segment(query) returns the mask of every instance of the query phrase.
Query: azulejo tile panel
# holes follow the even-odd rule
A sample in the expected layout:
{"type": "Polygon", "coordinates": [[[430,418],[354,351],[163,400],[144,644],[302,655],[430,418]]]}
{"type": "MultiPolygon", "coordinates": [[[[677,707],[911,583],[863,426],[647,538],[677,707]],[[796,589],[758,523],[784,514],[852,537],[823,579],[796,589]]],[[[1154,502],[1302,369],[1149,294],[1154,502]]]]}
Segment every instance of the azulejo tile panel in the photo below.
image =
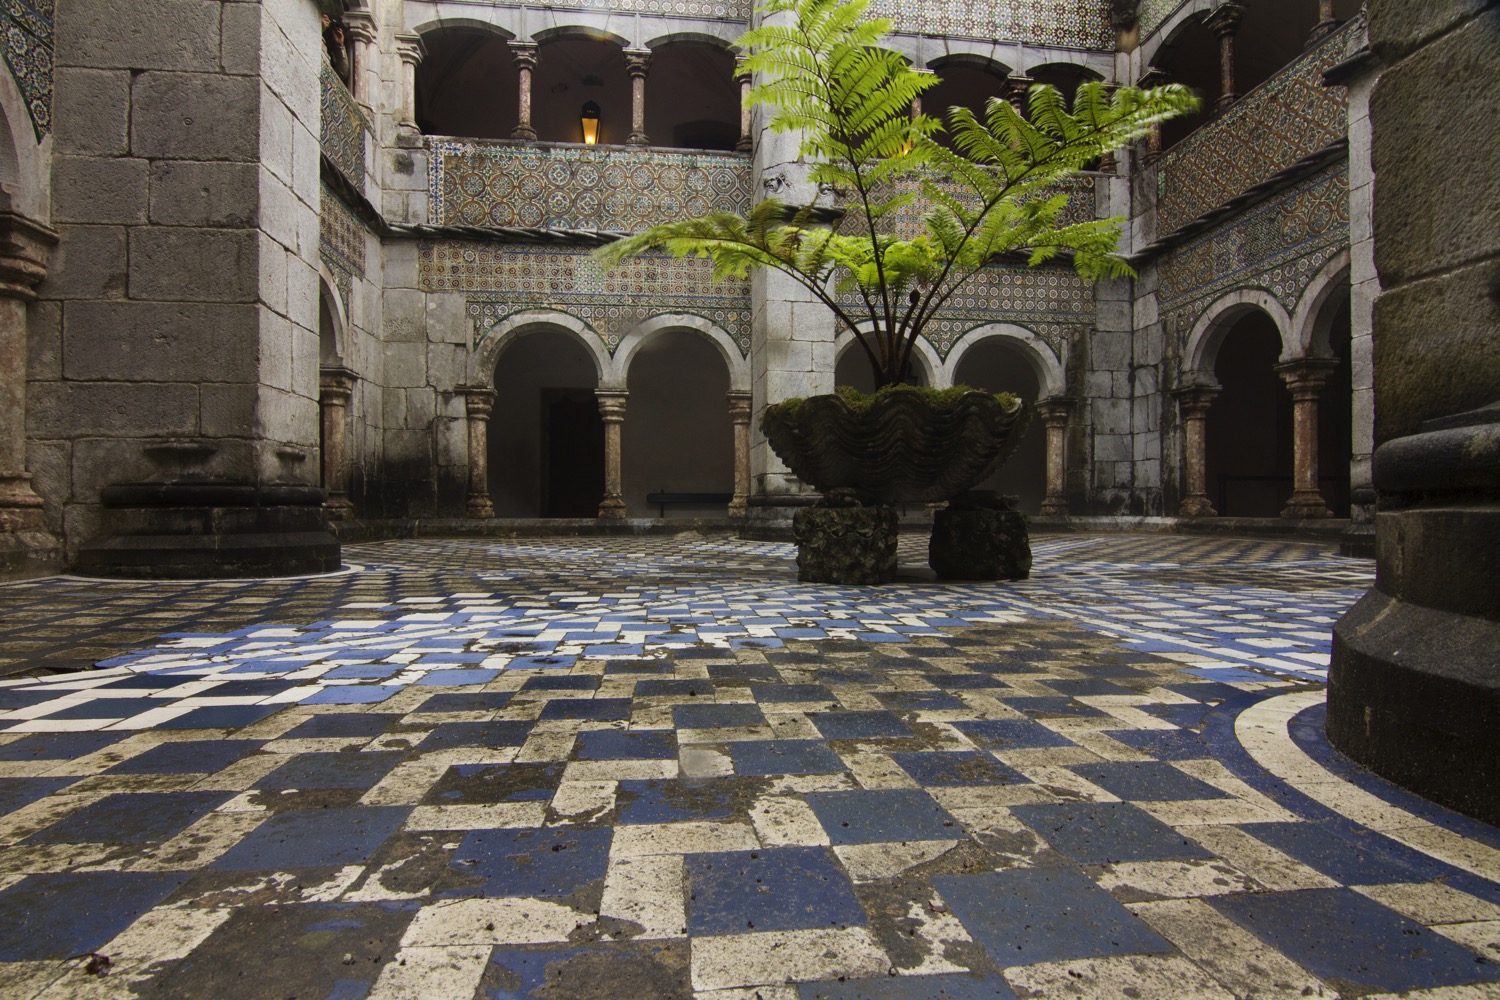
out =
{"type": "MultiPolygon", "coordinates": [[[[914,200],[886,217],[887,223],[881,231],[891,231],[903,239],[911,239],[926,232],[922,217],[932,204],[921,192],[921,181],[909,178],[898,182],[879,185],[871,197],[877,201],[894,197],[899,193],[917,195],[914,200]]],[[[1032,197],[1044,200],[1060,194],[1067,194],[1069,199],[1058,220],[1061,225],[1072,225],[1095,220],[1097,216],[1096,179],[1093,175],[1085,174],[1060,180],[1032,197]]],[[[840,230],[852,234],[865,230],[861,216],[853,199],[843,199],[837,206],[847,211],[840,230]]],[[[937,186],[963,204],[975,206],[979,203],[972,191],[953,181],[939,178],[937,186]]]]}
{"type": "Polygon", "coordinates": [[[560,146],[518,143],[441,141],[433,143],[429,179],[433,218],[441,224],[561,228],[637,232],[664,220],[702,215],[714,211],[744,212],[750,205],[750,159],[745,154],[610,147],[560,146]]]}
{"type": "Polygon", "coordinates": [[[897,0],[874,0],[870,8],[871,15],[890,18],[898,31],[903,33],[966,37],[1085,49],[1113,49],[1116,39],[1110,23],[1108,0],[992,0],[977,2],[962,0],[933,0],[916,4],[902,3],[897,0]]]}
{"type": "Polygon", "coordinates": [[[0,0],[0,40],[3,44],[3,55],[25,102],[38,140],[51,131],[53,80],[53,0],[0,0]]]}
{"type": "Polygon", "coordinates": [[[350,209],[325,187],[321,191],[320,214],[320,257],[334,275],[347,310],[352,283],[355,278],[364,279],[366,275],[366,229],[350,209]]]}
{"type": "Polygon", "coordinates": [[[322,68],[321,87],[321,122],[320,139],[322,151],[346,179],[358,189],[363,190],[365,169],[365,137],[369,129],[362,113],[345,87],[325,61],[322,68]]]}
{"type": "Polygon", "coordinates": [[[1346,165],[1340,164],[1163,256],[1159,265],[1161,305],[1177,335],[1184,336],[1202,309],[1226,291],[1239,287],[1262,287],[1271,293],[1291,313],[1314,276],[1334,255],[1349,245],[1348,179],[1346,165]]]}
{"type": "Polygon", "coordinates": [[[1346,99],[1342,88],[1322,86],[1321,74],[1342,59],[1348,34],[1358,27],[1356,19],[1333,34],[1161,157],[1158,176],[1157,233],[1164,236],[1311,154],[1347,136],[1346,99]]]}
{"type": "Polygon", "coordinates": [[[640,14],[748,22],[755,6],[754,0],[521,0],[521,5],[576,10],[599,10],[614,13],[640,14]]]}
{"type": "Polygon", "coordinates": [[[1137,7],[1137,22],[1139,30],[1139,37],[1144,40],[1152,34],[1185,4],[1186,0],[1139,0],[1137,7]]]}
{"type": "Polygon", "coordinates": [[[723,329],[748,353],[750,326],[749,280],[739,279],[714,280],[711,261],[697,258],[677,259],[664,254],[650,254],[625,262],[606,273],[584,251],[566,248],[452,241],[419,245],[419,280],[424,291],[464,293],[468,301],[476,347],[496,324],[514,313],[538,309],[556,309],[574,315],[593,327],[611,351],[631,328],[651,316],[666,313],[687,313],[704,317],[723,329]]]}

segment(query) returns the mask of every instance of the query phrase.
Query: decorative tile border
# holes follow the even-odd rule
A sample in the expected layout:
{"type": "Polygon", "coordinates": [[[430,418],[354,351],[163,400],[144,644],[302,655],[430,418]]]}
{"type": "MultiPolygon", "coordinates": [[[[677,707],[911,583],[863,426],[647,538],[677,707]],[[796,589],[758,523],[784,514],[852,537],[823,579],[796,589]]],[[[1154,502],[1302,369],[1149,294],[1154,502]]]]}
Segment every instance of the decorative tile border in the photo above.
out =
{"type": "Polygon", "coordinates": [[[38,141],[51,131],[54,38],[53,33],[53,0],[0,0],[0,41],[3,45],[3,55],[26,104],[38,141]]]}
{"type": "Polygon", "coordinates": [[[638,232],[661,221],[723,211],[742,213],[749,208],[751,162],[745,154],[490,142],[439,141],[432,144],[429,173],[432,218],[441,224],[562,228],[638,232]]]}
{"type": "Polygon", "coordinates": [[[902,3],[897,0],[874,0],[870,8],[871,15],[891,18],[898,32],[939,36],[955,36],[1093,50],[1111,50],[1115,44],[1115,35],[1110,23],[1109,4],[1106,0],[993,0],[974,2],[963,0],[928,0],[922,3],[902,3]]]}
{"type": "Polygon", "coordinates": [[[1158,172],[1157,233],[1164,236],[1347,135],[1346,101],[1342,88],[1322,86],[1321,74],[1342,59],[1348,35],[1358,27],[1358,18],[1323,41],[1162,156],[1158,172]]]}
{"type": "Polygon", "coordinates": [[[756,5],[754,0],[518,0],[524,6],[576,10],[593,10],[624,14],[644,14],[648,15],[748,22],[756,5]]]}
{"type": "Polygon", "coordinates": [[[326,61],[322,65],[321,119],[320,140],[322,152],[357,190],[363,191],[366,162],[365,137],[370,130],[361,110],[326,61]]]}

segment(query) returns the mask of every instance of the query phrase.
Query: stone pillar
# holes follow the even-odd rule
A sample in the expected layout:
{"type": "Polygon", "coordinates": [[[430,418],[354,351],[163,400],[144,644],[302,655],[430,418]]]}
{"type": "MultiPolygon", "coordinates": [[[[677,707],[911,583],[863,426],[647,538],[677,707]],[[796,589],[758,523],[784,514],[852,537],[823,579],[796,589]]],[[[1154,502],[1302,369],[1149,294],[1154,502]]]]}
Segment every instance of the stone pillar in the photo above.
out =
{"type": "Polygon", "coordinates": [[[1222,111],[1239,98],[1235,90],[1234,37],[1246,8],[1238,3],[1230,2],[1221,5],[1206,17],[1204,23],[1220,39],[1221,94],[1216,104],[1216,110],[1222,111]]]}
{"type": "Polygon", "coordinates": [[[518,75],[518,124],[511,130],[511,138],[528,141],[536,141],[537,134],[532,124],[532,88],[534,73],[538,61],[537,44],[527,42],[510,42],[509,47],[515,59],[518,75]]]}
{"type": "MultiPolygon", "coordinates": [[[[1153,163],[1160,157],[1162,140],[1161,126],[1159,122],[1151,125],[1148,132],[1143,160],[1145,164],[1153,163]]],[[[1166,73],[1155,67],[1148,67],[1138,80],[1137,87],[1144,89],[1150,89],[1162,86],[1170,82],[1166,73]]]]}
{"type": "Polygon", "coordinates": [[[425,47],[420,37],[413,33],[402,33],[395,35],[398,53],[402,63],[402,80],[401,105],[398,114],[397,124],[399,128],[410,131],[418,131],[415,116],[416,105],[415,84],[415,69],[425,55],[425,47]]]}
{"type": "Polygon", "coordinates": [[[1184,425],[1187,492],[1179,507],[1179,517],[1210,517],[1218,515],[1207,493],[1206,470],[1206,419],[1213,400],[1221,389],[1216,385],[1191,385],[1175,391],[1184,425]]]}
{"type": "Polygon", "coordinates": [[[1068,511],[1065,493],[1066,461],[1066,433],[1069,417],[1075,405],[1072,399],[1054,397],[1037,403],[1037,411],[1045,426],[1046,438],[1046,494],[1041,504],[1040,514],[1044,516],[1066,516],[1068,511]]]}
{"type": "Polygon", "coordinates": [[[1335,18],[1334,0],[1318,0],[1318,21],[1309,36],[1307,45],[1311,47],[1338,27],[1340,22],[1335,18]]]}
{"type": "Polygon", "coordinates": [[[322,483],[329,496],[325,504],[331,518],[340,519],[348,516],[353,506],[348,496],[348,474],[347,459],[349,428],[349,404],[358,379],[356,373],[344,368],[325,368],[320,370],[320,391],[319,400],[323,431],[322,454],[322,483]]]}
{"type": "Polygon", "coordinates": [[[748,73],[737,77],[740,90],[740,136],[735,149],[741,152],[749,152],[753,149],[752,128],[752,110],[749,100],[752,78],[748,73]]]}
{"type": "Polygon", "coordinates": [[[0,567],[30,559],[50,560],[56,557],[56,541],[47,532],[43,521],[42,500],[31,487],[31,476],[26,470],[26,394],[28,373],[27,304],[35,298],[35,288],[45,276],[48,254],[57,241],[56,232],[17,213],[0,209],[0,567]]]}
{"type": "Polygon", "coordinates": [[[645,83],[650,61],[650,51],[645,49],[627,49],[625,53],[627,70],[631,83],[631,131],[627,139],[627,145],[647,145],[649,141],[645,129],[645,83]]]}
{"type": "Polygon", "coordinates": [[[1001,96],[1023,117],[1027,117],[1027,102],[1029,89],[1036,81],[1026,73],[1011,73],[1006,79],[1002,87],[1001,96]]]}
{"type": "Polygon", "coordinates": [[[1276,365],[1276,369],[1293,396],[1294,440],[1294,490],[1288,505],[1281,513],[1282,518],[1327,518],[1333,515],[1319,489],[1318,428],[1318,410],[1321,393],[1328,376],[1337,365],[1335,359],[1309,358],[1276,365]]]}
{"type": "MultiPolygon", "coordinates": [[[[1118,172],[1118,160],[1114,151],[1108,151],[1101,156],[1096,169],[1101,173],[1114,174],[1118,172]]],[[[1109,85],[1106,90],[1106,94],[1111,98],[1118,89],[1117,85],[1109,85]]]]}
{"type": "Polygon", "coordinates": [[[622,489],[622,427],[629,393],[623,390],[597,390],[596,395],[604,423],[605,447],[605,481],[604,496],[599,506],[598,517],[602,519],[622,519],[627,515],[622,489]]]}
{"type": "Polygon", "coordinates": [[[460,390],[465,396],[467,420],[468,468],[468,493],[466,505],[466,516],[472,518],[494,518],[494,508],[488,491],[487,446],[487,426],[493,407],[495,391],[480,387],[467,387],[460,390]]]}
{"type": "Polygon", "coordinates": [[[347,35],[353,43],[353,64],[351,68],[351,92],[357,103],[368,111],[373,112],[375,103],[370,84],[369,75],[375,64],[378,51],[376,44],[378,35],[372,16],[367,10],[352,9],[345,12],[343,19],[347,35]]]}
{"type": "Polygon", "coordinates": [[[733,428],[734,465],[734,493],[728,508],[728,517],[741,518],[746,516],[750,484],[750,433],[751,393],[747,391],[731,391],[728,395],[728,409],[733,428]]]}

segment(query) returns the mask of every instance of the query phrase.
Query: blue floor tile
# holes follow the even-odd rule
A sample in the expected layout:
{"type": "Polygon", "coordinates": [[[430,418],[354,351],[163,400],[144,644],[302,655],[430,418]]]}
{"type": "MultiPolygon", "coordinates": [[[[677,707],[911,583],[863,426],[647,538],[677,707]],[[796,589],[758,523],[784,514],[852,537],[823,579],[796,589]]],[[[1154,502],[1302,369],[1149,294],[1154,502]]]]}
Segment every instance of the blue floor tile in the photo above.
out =
{"type": "Polygon", "coordinates": [[[607,699],[552,699],[547,702],[539,716],[540,720],[557,720],[564,719],[606,721],[623,721],[629,718],[632,702],[630,698],[611,698],[607,699]]]}
{"type": "Polygon", "coordinates": [[[1344,836],[1319,823],[1247,823],[1242,829],[1257,839],[1272,846],[1314,869],[1346,885],[1365,885],[1398,882],[1425,881],[1435,873],[1416,868],[1397,859],[1385,846],[1400,847],[1371,830],[1357,836],[1344,836]]]}
{"type": "Polygon", "coordinates": [[[302,681],[268,680],[234,680],[217,684],[203,692],[210,697],[266,698],[274,696],[298,686],[302,681]]]}
{"type": "Polygon", "coordinates": [[[229,871],[254,871],[354,865],[367,862],[385,841],[400,829],[410,811],[404,807],[361,807],[290,811],[274,814],[212,864],[213,869],[229,871]]]}
{"type": "Polygon", "coordinates": [[[1314,974],[1358,995],[1370,992],[1394,992],[1500,981],[1500,967],[1438,934],[1351,890],[1333,888],[1209,897],[1208,903],[1314,974]]]}
{"type": "Polygon", "coordinates": [[[867,979],[853,979],[804,983],[799,987],[798,1000],[1015,1000],[1015,995],[1003,979],[996,973],[975,974],[955,973],[938,975],[904,975],[867,979]]]}
{"type": "Polygon", "coordinates": [[[847,878],[828,849],[820,847],[782,847],[750,852],[730,852],[690,855],[685,859],[689,933],[716,935],[865,925],[866,917],[847,878]]]}
{"type": "Polygon", "coordinates": [[[357,684],[335,686],[323,688],[301,701],[304,705],[327,704],[372,704],[381,702],[404,689],[400,685],[365,685],[357,684]]]}
{"type": "Polygon", "coordinates": [[[214,741],[192,741],[163,743],[108,769],[107,774],[159,774],[214,773],[258,751],[263,744],[256,740],[218,740],[214,741]]]}
{"type": "Polygon", "coordinates": [[[0,778],[0,815],[5,815],[66,787],[80,779],[76,777],[49,778],[45,777],[0,778]]]}
{"type": "Polygon", "coordinates": [[[599,678],[592,675],[539,675],[527,678],[521,687],[520,691],[555,690],[577,690],[592,691],[599,687],[599,678]]]}
{"type": "Polygon", "coordinates": [[[450,766],[422,799],[423,805],[470,804],[486,804],[521,801],[551,801],[564,774],[565,764],[526,763],[522,764],[463,764],[450,766]]]}
{"type": "Polygon", "coordinates": [[[285,764],[258,780],[252,787],[270,789],[327,789],[340,788],[367,789],[376,784],[404,759],[405,754],[398,751],[374,751],[370,752],[320,752],[293,755],[285,764]]]}
{"type": "Polygon", "coordinates": [[[619,783],[616,799],[621,825],[649,824],[728,819],[736,815],[731,800],[733,790],[726,782],[710,780],[690,784],[679,780],[627,780],[619,783]]]}
{"type": "Polygon", "coordinates": [[[579,760],[670,760],[677,758],[676,732],[669,730],[645,730],[627,731],[608,729],[579,732],[575,745],[575,757],[579,760]]]}
{"type": "Polygon", "coordinates": [[[898,691],[883,693],[877,696],[878,700],[889,709],[902,712],[912,711],[967,710],[967,705],[959,699],[943,691],[898,691]]]}
{"type": "Polygon", "coordinates": [[[674,709],[674,723],[679,728],[688,729],[762,726],[766,724],[766,718],[758,705],[746,703],[724,703],[726,704],[680,705],[674,709]]]}
{"type": "Polygon", "coordinates": [[[389,713],[324,713],[316,715],[288,731],[282,738],[289,739],[324,738],[342,737],[371,739],[382,734],[399,722],[402,716],[389,713]]]}
{"type": "Polygon", "coordinates": [[[1030,780],[1019,772],[1001,763],[989,754],[975,751],[957,751],[953,752],[924,752],[894,753],[890,755],[903,770],[924,787],[942,787],[1026,783],[1030,780]]]}
{"type": "Polygon", "coordinates": [[[56,720],[77,720],[126,719],[150,710],[163,707],[164,701],[148,698],[99,698],[85,702],[70,704],[59,710],[46,713],[46,718],[56,720]]]}
{"type": "Polygon", "coordinates": [[[482,880],[482,884],[443,891],[443,896],[528,897],[567,897],[605,876],[612,830],[569,828],[536,829],[490,829],[469,831],[453,856],[449,868],[467,878],[482,880]]]}
{"type": "Polygon", "coordinates": [[[1094,784],[1127,801],[1153,801],[1218,799],[1231,797],[1228,793],[1188,774],[1169,763],[1157,761],[1138,762],[1132,761],[1109,761],[1096,763],[1074,765],[1070,769],[1094,784]]]}
{"type": "Polygon", "coordinates": [[[120,741],[127,734],[121,733],[83,732],[32,733],[16,741],[0,745],[0,761],[61,760],[68,760],[86,756],[120,741]]]}
{"type": "Polygon", "coordinates": [[[823,741],[803,740],[769,740],[765,741],[738,741],[727,744],[736,774],[744,776],[760,776],[839,773],[844,770],[843,761],[823,741]]]}
{"type": "Polygon", "coordinates": [[[431,686],[461,686],[482,685],[494,679],[500,673],[496,670],[482,669],[436,669],[417,679],[416,684],[431,686]]]}
{"type": "Polygon", "coordinates": [[[0,893],[0,961],[57,961],[97,951],[190,878],[192,872],[101,872],[30,875],[0,893]]]}
{"type": "Polygon", "coordinates": [[[287,706],[281,705],[230,705],[201,707],[157,725],[160,729],[235,729],[250,725],[274,714],[287,706]]]}
{"type": "Polygon", "coordinates": [[[1081,873],[1072,868],[1051,867],[1006,870],[973,875],[935,877],[932,882],[952,912],[1000,968],[1126,954],[1158,954],[1172,951],[1171,946],[1114,898],[1081,873]]]}
{"type": "Polygon", "coordinates": [[[1107,735],[1119,742],[1164,761],[1212,758],[1212,754],[1200,734],[1189,729],[1134,729],[1130,730],[1108,730],[1107,735]]]}
{"type": "Polygon", "coordinates": [[[762,704],[791,703],[811,702],[833,704],[836,700],[829,689],[821,685],[809,684],[751,684],[751,691],[756,701],[762,704]]]}
{"type": "Polygon", "coordinates": [[[1031,720],[1013,719],[961,721],[954,723],[954,727],[981,747],[993,750],[1045,748],[1075,746],[1073,742],[1051,728],[1031,720]]]}
{"type": "Polygon", "coordinates": [[[714,697],[716,689],[712,681],[701,679],[651,679],[636,682],[634,693],[637,697],[699,697],[707,699],[714,697]]]}
{"type": "Polygon", "coordinates": [[[1198,844],[1140,809],[1127,803],[1066,802],[1042,804],[1028,804],[1012,807],[1012,813],[1051,845],[1077,862],[1086,865],[1139,861],[1208,858],[1213,856],[1198,844]]]}
{"type": "Polygon", "coordinates": [[[108,795],[75,811],[28,838],[26,843],[43,844],[86,843],[136,843],[157,842],[169,839],[232,797],[230,792],[187,792],[141,792],[108,795]]]}
{"type": "Polygon", "coordinates": [[[509,692],[457,692],[438,694],[428,698],[415,709],[416,712],[475,712],[496,711],[506,706],[514,696],[509,692]]]}
{"type": "Polygon", "coordinates": [[[428,752],[435,750],[472,747],[479,748],[519,747],[524,744],[534,726],[531,722],[516,720],[485,721],[442,723],[435,727],[419,744],[421,751],[428,752]]]}
{"type": "Polygon", "coordinates": [[[919,840],[963,839],[967,834],[928,793],[917,789],[892,789],[888,790],[855,790],[812,793],[806,797],[833,845],[842,845],[919,840]]]}
{"type": "Polygon", "coordinates": [[[1103,711],[1063,696],[1054,697],[1042,696],[1033,697],[1003,697],[1002,700],[1008,705],[1032,717],[1097,717],[1107,715],[1103,711]]]}
{"type": "Polygon", "coordinates": [[[808,719],[825,739],[838,740],[893,738],[909,737],[913,735],[911,729],[890,711],[871,711],[808,713],[808,719]]]}

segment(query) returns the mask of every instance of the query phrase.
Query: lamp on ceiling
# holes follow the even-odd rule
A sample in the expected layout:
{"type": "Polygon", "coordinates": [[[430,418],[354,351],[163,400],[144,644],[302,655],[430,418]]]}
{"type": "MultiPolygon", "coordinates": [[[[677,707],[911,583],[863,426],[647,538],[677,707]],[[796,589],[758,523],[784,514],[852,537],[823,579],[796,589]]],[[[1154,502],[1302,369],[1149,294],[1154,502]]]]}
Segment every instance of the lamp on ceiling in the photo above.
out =
{"type": "Polygon", "coordinates": [[[594,146],[598,141],[598,136],[600,112],[599,106],[592,100],[583,105],[580,115],[580,122],[582,131],[583,143],[594,146]]]}

